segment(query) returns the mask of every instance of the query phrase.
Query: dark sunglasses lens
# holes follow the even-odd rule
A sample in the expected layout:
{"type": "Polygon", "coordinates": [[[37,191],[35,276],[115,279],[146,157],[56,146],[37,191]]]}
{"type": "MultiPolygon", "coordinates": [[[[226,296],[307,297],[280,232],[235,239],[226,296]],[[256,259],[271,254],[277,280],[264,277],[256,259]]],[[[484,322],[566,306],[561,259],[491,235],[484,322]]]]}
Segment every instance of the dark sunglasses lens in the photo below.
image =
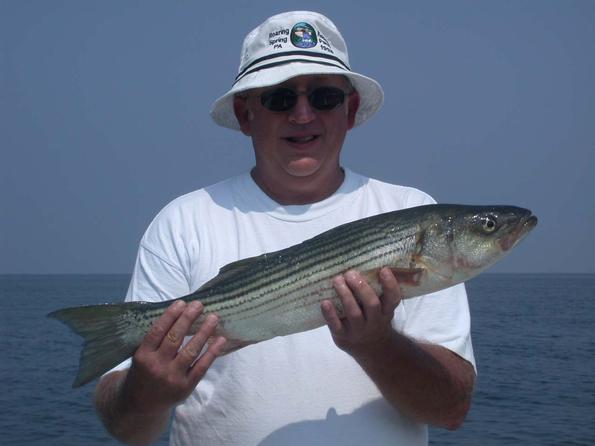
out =
{"type": "Polygon", "coordinates": [[[289,89],[284,88],[281,88],[266,92],[261,95],[261,102],[264,107],[272,111],[286,111],[292,108],[296,104],[297,100],[297,96],[295,92],[289,89]]]}
{"type": "MultiPolygon", "coordinates": [[[[262,105],[269,110],[278,112],[290,110],[297,102],[297,95],[293,90],[285,88],[278,88],[264,93],[260,96],[262,105]]],[[[335,87],[320,87],[311,92],[308,96],[311,106],[319,110],[331,110],[344,102],[345,94],[343,90],[335,87]]]]}
{"type": "Polygon", "coordinates": [[[313,91],[310,95],[310,102],[313,107],[319,110],[330,110],[336,107],[344,102],[345,96],[344,91],[338,88],[332,87],[322,87],[313,91]]]}

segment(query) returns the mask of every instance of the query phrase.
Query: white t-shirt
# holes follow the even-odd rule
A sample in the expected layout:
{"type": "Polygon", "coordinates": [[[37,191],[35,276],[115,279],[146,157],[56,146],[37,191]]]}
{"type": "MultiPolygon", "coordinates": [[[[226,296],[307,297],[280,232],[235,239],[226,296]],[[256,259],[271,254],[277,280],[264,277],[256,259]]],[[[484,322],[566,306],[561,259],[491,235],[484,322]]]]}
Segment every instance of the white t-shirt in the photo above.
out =
{"type": "MultiPolygon", "coordinates": [[[[315,445],[320,444],[427,445],[427,426],[410,421],[391,408],[365,373],[352,358],[334,345],[328,329],[324,327],[255,344],[217,359],[190,397],[176,408],[170,438],[171,445],[315,445]]],[[[419,190],[380,182],[346,170],[345,180],[337,192],[323,201],[308,205],[281,206],[266,195],[247,174],[236,177],[180,197],[165,207],[152,222],[141,241],[137,260],[126,300],[163,301],[188,294],[216,275],[221,267],[233,261],[288,247],[341,224],[383,212],[432,203],[433,199],[419,190]]],[[[459,285],[440,292],[403,301],[396,310],[393,324],[396,329],[413,338],[442,345],[474,364],[470,333],[469,310],[464,285],[459,285]]],[[[117,368],[129,367],[129,360],[117,368]]]]}

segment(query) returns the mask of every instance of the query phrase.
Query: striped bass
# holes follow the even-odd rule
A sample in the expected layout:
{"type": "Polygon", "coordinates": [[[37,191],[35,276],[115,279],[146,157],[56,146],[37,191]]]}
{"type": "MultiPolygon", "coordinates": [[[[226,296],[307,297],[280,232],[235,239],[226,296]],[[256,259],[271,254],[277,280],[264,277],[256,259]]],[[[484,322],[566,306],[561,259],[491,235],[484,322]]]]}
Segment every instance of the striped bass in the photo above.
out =
{"type": "MultiPolygon", "coordinates": [[[[317,328],[325,324],[320,305],[325,298],[333,300],[340,314],[341,306],[332,285],[332,278],[351,269],[359,271],[379,294],[381,290],[377,274],[382,267],[389,266],[399,282],[403,298],[411,298],[440,290],[472,278],[502,258],[538,223],[529,210],[511,206],[475,206],[434,204],[385,213],[344,224],[289,248],[233,262],[221,268],[219,274],[191,294],[178,298],[188,302],[199,300],[204,304],[204,311],[187,335],[194,334],[209,313],[215,313],[220,318],[216,335],[227,338],[225,353],[265,340],[317,328]]],[[[74,307],[52,312],[48,316],[62,321],[84,339],[78,371],[73,387],[78,387],[98,377],[133,354],[152,325],[175,299],[157,303],[135,302],[74,307]]]]}

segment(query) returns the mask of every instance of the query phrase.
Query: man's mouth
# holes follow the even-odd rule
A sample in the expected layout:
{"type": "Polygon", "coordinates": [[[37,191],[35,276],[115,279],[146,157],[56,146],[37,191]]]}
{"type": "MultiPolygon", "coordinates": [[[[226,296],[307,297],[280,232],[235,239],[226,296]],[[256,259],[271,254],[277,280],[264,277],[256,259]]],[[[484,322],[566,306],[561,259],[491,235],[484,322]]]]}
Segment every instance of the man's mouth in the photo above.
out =
{"type": "Polygon", "coordinates": [[[318,138],[318,135],[307,135],[309,136],[291,137],[286,137],[285,139],[290,142],[296,144],[305,144],[310,142],[313,141],[318,138]]]}

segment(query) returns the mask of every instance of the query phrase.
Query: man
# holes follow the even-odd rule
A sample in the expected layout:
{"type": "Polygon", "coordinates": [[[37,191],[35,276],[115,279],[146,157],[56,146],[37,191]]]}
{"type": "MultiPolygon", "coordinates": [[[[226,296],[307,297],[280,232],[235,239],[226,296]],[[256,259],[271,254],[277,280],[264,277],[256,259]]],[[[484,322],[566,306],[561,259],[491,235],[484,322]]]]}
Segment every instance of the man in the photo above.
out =
{"type": "MultiPolygon", "coordinates": [[[[427,423],[454,429],[461,424],[469,407],[475,374],[466,295],[462,285],[431,295],[400,302],[398,279],[386,268],[379,273],[383,293],[379,297],[355,270],[336,278],[333,284],[346,312],[343,319],[329,300],[320,306],[328,326],[246,347],[218,358],[226,340],[213,336],[218,319],[212,314],[193,338],[183,345],[183,335],[202,311],[201,304],[174,303],[155,324],[132,359],[104,376],[97,386],[96,403],[104,423],[116,437],[131,444],[150,444],[163,432],[174,409],[171,444],[227,445],[356,443],[413,445],[427,444],[427,423]]],[[[244,42],[239,73],[231,90],[215,102],[211,115],[218,124],[243,132],[252,139],[256,162],[251,172],[175,199],[153,220],[141,242],[127,300],[164,300],[190,293],[218,273],[219,268],[232,261],[288,247],[342,223],[378,213],[432,202],[431,198],[416,189],[387,184],[361,176],[340,166],[340,152],[347,131],[371,117],[382,104],[382,90],[374,80],[350,71],[345,42],[332,22],[318,13],[291,12],[271,17],[247,36],[244,42]]]]}

